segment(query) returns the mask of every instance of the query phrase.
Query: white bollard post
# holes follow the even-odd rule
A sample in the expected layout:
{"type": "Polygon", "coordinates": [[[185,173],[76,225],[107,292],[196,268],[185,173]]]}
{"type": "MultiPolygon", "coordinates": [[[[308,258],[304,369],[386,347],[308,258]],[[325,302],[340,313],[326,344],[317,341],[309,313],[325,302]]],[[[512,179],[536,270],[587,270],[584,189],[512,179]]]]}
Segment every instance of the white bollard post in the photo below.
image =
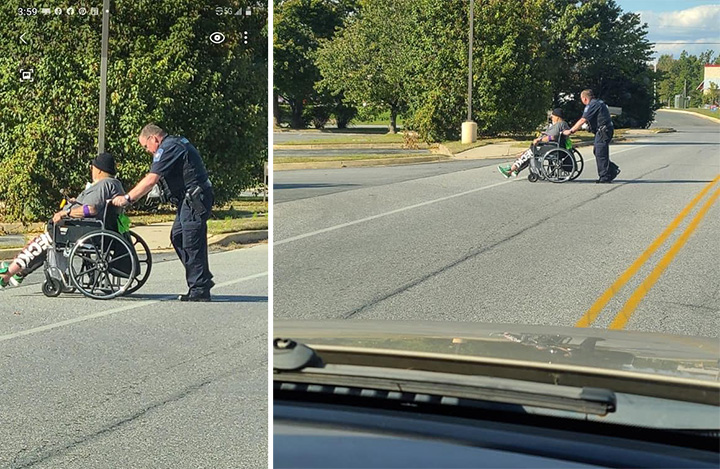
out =
{"type": "Polygon", "coordinates": [[[472,121],[466,121],[462,123],[461,140],[462,143],[465,144],[473,143],[477,141],[477,124],[472,121]]]}

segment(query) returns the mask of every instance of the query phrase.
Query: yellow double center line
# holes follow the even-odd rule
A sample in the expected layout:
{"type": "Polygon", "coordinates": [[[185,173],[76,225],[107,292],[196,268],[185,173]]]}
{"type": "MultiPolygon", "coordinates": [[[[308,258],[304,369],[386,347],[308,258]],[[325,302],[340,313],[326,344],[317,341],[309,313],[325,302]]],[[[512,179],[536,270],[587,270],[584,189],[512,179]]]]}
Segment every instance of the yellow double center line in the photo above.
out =
{"type": "MultiPolygon", "coordinates": [[[[633,263],[596,301],[576,324],[576,327],[589,327],[595,320],[604,307],[637,272],[642,266],[679,226],[683,220],[720,179],[719,174],[692,200],[668,226],[633,263]]],[[[673,259],[718,197],[720,190],[718,188],[697,214],[683,233],[642,284],[635,291],[612,322],[610,329],[621,329],[626,323],[644,297],[673,259]]]]}

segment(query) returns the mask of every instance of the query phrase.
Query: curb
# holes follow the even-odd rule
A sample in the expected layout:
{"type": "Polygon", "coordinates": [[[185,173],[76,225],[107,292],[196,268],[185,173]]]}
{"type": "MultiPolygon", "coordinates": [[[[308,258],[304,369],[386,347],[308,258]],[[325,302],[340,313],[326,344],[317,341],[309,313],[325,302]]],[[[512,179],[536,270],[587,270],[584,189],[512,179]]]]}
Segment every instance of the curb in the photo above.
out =
{"type": "Polygon", "coordinates": [[[254,244],[259,242],[268,240],[268,230],[251,230],[245,231],[211,236],[208,240],[208,247],[214,247],[219,246],[226,247],[231,244],[254,244]]]}
{"type": "MultiPolygon", "coordinates": [[[[246,231],[215,235],[208,238],[208,248],[219,247],[226,247],[232,244],[253,244],[268,240],[268,230],[250,230],[246,231]]],[[[12,261],[22,247],[17,248],[6,248],[0,249],[0,260],[7,261],[12,261]]],[[[151,248],[151,252],[172,252],[175,250],[171,245],[166,247],[161,247],[151,248]]]]}
{"type": "Polygon", "coordinates": [[[281,171],[307,169],[339,169],[349,167],[384,166],[423,163],[429,162],[446,161],[450,159],[446,156],[424,156],[422,157],[390,158],[359,160],[316,162],[294,163],[273,163],[273,171],[281,171]]]}
{"type": "Polygon", "coordinates": [[[706,119],[714,122],[718,124],[720,124],[720,117],[718,118],[713,117],[704,115],[704,114],[697,113],[690,111],[679,110],[673,109],[661,109],[657,111],[660,112],[683,113],[706,119]]]}

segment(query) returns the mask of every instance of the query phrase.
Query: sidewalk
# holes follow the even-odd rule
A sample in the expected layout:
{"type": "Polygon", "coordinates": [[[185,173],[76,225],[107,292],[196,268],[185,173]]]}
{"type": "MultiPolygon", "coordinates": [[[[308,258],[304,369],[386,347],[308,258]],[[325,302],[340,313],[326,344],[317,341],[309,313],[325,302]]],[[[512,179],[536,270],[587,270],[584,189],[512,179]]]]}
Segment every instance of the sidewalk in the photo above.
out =
{"type": "MultiPolygon", "coordinates": [[[[170,239],[170,231],[173,223],[170,222],[156,224],[131,227],[131,230],[137,234],[145,241],[152,252],[174,251],[170,239]]],[[[268,230],[253,230],[208,236],[208,245],[210,249],[226,247],[235,244],[252,244],[268,240],[268,230]]],[[[10,248],[3,247],[0,242],[0,260],[12,260],[21,248],[17,246],[10,248]]],[[[6,241],[9,243],[19,240],[20,236],[0,236],[0,241],[6,241]]]]}

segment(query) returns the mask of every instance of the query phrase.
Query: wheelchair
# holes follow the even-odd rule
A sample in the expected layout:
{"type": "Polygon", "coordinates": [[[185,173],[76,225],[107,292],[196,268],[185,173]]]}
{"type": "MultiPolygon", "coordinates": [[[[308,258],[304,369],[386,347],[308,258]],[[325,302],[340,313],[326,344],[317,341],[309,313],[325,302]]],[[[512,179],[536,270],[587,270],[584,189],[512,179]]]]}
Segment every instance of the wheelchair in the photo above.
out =
{"type": "Polygon", "coordinates": [[[140,289],[148,280],[152,266],[152,257],[147,243],[139,236],[130,230],[120,233],[118,220],[119,214],[108,201],[102,219],[66,219],[56,224],[51,222],[47,227],[53,241],[49,247],[44,265],[45,280],[42,286],[42,293],[48,297],[56,297],[63,293],[71,293],[77,291],[87,297],[100,300],[106,300],[133,293],[140,289]]]}
{"type": "Polygon", "coordinates": [[[556,142],[549,142],[532,148],[534,155],[528,162],[529,173],[527,179],[531,182],[535,182],[540,179],[549,181],[555,183],[560,183],[573,180],[580,176],[584,167],[584,161],[580,152],[574,148],[570,139],[561,134],[560,139],[556,142]]]}

